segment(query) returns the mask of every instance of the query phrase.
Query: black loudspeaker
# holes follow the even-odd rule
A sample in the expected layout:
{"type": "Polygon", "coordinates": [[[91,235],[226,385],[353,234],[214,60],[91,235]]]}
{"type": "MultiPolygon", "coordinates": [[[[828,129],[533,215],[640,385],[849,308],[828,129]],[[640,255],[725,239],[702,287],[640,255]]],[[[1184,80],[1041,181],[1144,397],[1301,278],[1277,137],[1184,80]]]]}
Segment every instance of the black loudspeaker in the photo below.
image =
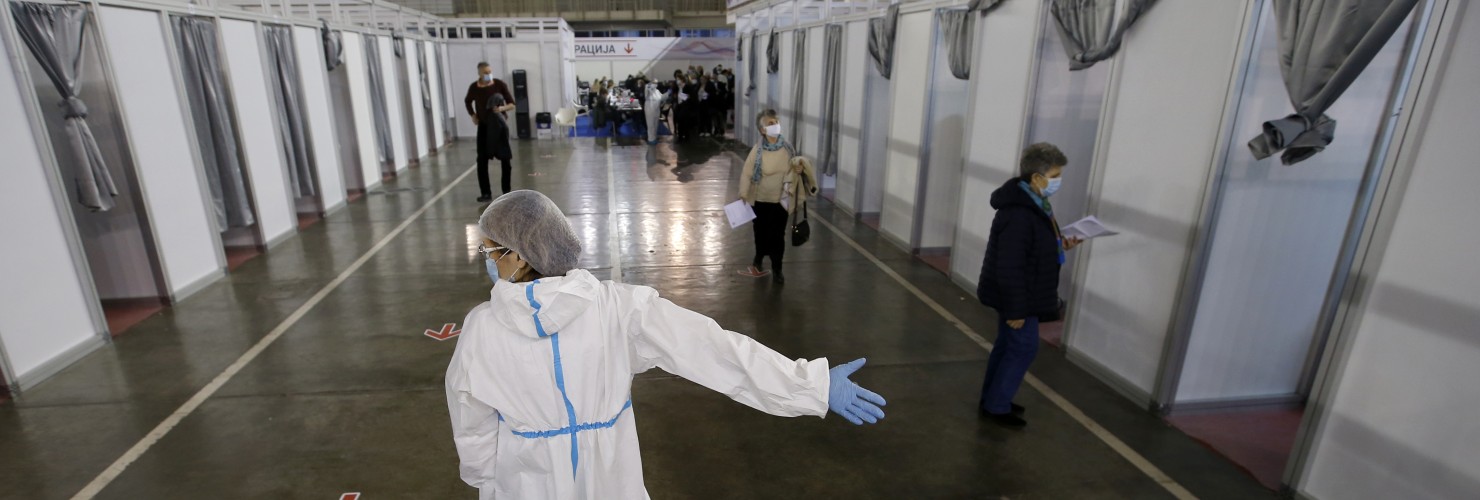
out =
{"type": "Polygon", "coordinates": [[[525,70],[513,70],[513,90],[516,103],[516,126],[518,138],[523,139],[532,139],[532,132],[530,118],[530,109],[528,101],[528,90],[527,75],[525,70]]]}

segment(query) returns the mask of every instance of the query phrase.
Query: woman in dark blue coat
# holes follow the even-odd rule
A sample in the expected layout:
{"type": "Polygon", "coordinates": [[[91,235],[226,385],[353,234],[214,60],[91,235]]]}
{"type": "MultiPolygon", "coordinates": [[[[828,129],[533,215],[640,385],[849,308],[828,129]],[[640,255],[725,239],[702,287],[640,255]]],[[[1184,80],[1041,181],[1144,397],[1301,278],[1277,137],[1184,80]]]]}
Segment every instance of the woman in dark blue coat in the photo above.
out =
{"type": "Polygon", "coordinates": [[[1056,315],[1059,303],[1058,291],[1059,273],[1066,252],[1078,244],[1080,240],[1067,240],[1062,237],[1048,198],[1058,189],[1063,168],[1068,160],[1056,146],[1039,142],[1026,148],[1020,162],[1020,174],[993,192],[990,203],[996,212],[991,229],[978,286],[978,295],[983,304],[996,309],[999,317],[997,339],[989,359],[979,404],[981,412],[1001,424],[1014,427],[1027,425],[1021,416],[1023,408],[1011,402],[1037,353],[1039,338],[1039,317],[1056,315]]]}

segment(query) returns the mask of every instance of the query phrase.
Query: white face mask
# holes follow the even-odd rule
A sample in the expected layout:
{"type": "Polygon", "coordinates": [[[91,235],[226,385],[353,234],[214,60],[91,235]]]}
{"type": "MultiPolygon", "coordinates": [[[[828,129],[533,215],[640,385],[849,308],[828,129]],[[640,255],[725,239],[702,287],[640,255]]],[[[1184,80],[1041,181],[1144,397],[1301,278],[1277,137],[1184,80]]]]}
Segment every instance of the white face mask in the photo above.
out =
{"type": "Polygon", "coordinates": [[[764,128],[765,132],[768,137],[779,137],[781,134],[781,128],[779,124],[771,124],[764,128]]]}
{"type": "Polygon", "coordinates": [[[492,74],[481,74],[480,77],[481,81],[485,82],[491,82],[493,78],[492,74]]]}

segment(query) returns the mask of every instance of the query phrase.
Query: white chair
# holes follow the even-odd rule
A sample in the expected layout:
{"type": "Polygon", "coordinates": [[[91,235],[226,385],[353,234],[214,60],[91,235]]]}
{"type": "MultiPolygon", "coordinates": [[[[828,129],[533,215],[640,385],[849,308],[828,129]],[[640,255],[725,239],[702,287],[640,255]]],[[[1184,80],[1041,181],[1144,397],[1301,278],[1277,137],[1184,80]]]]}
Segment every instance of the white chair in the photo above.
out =
{"type": "Polygon", "coordinates": [[[554,121],[557,128],[557,132],[562,138],[569,137],[569,130],[573,129],[576,125],[577,111],[575,108],[560,108],[554,116],[554,121]]]}

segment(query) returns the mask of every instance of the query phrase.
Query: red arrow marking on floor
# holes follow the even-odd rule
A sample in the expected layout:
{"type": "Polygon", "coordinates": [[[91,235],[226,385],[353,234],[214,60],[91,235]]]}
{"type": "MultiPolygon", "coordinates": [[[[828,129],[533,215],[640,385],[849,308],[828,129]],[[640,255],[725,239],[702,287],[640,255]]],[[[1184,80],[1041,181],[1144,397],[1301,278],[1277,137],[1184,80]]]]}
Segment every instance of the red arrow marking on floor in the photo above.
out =
{"type": "Polygon", "coordinates": [[[357,492],[352,493],[345,493],[341,495],[340,500],[359,500],[361,494],[357,492]]]}
{"type": "Polygon", "coordinates": [[[425,331],[425,335],[440,341],[444,341],[450,338],[457,336],[461,333],[459,329],[455,329],[455,323],[445,324],[440,331],[429,329],[425,331]]]}

